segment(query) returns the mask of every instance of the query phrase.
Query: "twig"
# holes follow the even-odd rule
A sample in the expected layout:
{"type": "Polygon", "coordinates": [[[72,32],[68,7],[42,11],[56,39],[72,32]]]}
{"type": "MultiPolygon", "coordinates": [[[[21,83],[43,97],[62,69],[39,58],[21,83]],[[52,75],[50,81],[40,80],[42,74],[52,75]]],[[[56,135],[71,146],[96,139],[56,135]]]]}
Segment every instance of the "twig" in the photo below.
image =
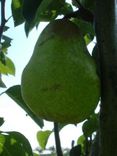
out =
{"type": "Polygon", "coordinates": [[[1,1],[1,19],[0,32],[0,44],[1,42],[2,36],[4,29],[4,27],[7,21],[5,18],[5,0],[1,0],[0,3],[1,1]]]}
{"type": "Polygon", "coordinates": [[[57,156],[63,156],[63,153],[62,152],[60,140],[58,127],[58,123],[55,123],[54,121],[54,130],[55,138],[56,148],[57,156]]]}

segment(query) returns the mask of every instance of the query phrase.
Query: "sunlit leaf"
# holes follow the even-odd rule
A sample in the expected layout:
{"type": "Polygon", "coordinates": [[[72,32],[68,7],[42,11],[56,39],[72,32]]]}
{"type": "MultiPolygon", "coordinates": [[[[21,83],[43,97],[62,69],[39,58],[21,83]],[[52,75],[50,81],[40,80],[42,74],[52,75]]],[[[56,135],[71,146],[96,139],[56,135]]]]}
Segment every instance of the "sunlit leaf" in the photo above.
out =
{"type": "Polygon", "coordinates": [[[85,142],[85,137],[86,136],[82,135],[78,138],[77,144],[83,144],[84,140],[85,142]]]}
{"type": "Polygon", "coordinates": [[[90,42],[91,44],[91,41],[94,39],[92,38],[91,37],[89,34],[86,34],[84,37],[84,39],[87,46],[90,42]]]}
{"type": "Polygon", "coordinates": [[[45,150],[46,145],[48,141],[48,139],[50,135],[52,132],[53,131],[47,130],[45,131],[38,131],[37,134],[37,139],[39,143],[39,144],[43,150],[44,148],[45,150]]]}
{"type": "Polygon", "coordinates": [[[85,153],[86,143],[86,139],[84,135],[82,135],[78,138],[77,143],[77,144],[81,146],[82,153],[85,153]]]}
{"type": "Polygon", "coordinates": [[[4,74],[8,74],[15,75],[15,68],[14,64],[10,58],[6,57],[5,62],[5,63],[4,65],[2,61],[0,61],[0,73],[4,74]]]}
{"type": "Polygon", "coordinates": [[[41,156],[38,154],[33,152],[33,156],[41,156]]]}

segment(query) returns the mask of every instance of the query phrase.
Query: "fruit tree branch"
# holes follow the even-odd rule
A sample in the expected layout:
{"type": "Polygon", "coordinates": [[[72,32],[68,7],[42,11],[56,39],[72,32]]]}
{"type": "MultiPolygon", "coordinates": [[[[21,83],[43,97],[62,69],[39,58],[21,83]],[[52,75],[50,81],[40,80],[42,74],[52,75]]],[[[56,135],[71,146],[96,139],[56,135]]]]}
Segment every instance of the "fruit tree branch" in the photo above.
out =
{"type": "Polygon", "coordinates": [[[110,155],[116,156],[117,154],[117,14],[116,1],[108,0],[110,1],[104,0],[96,0],[95,21],[97,42],[99,50],[100,59],[101,83],[101,100],[100,121],[100,156],[112,156],[110,155]]]}
{"type": "Polygon", "coordinates": [[[55,138],[56,148],[57,156],[63,156],[63,153],[62,152],[60,140],[58,127],[58,123],[55,123],[54,121],[54,132],[55,138]]]}
{"type": "Polygon", "coordinates": [[[1,1],[1,19],[0,32],[0,43],[1,41],[2,36],[4,29],[4,27],[7,21],[6,22],[5,15],[5,0],[1,0],[0,3],[1,1]]]}

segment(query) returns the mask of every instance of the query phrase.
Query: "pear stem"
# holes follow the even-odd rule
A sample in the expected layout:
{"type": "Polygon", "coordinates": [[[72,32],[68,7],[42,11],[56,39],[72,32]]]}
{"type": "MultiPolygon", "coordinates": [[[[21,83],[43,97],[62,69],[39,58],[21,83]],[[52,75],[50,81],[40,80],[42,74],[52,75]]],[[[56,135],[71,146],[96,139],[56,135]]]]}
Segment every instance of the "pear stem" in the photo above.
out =
{"type": "Polygon", "coordinates": [[[56,150],[57,156],[63,156],[63,153],[62,152],[60,140],[59,133],[58,123],[54,122],[54,132],[55,138],[56,150]]]}

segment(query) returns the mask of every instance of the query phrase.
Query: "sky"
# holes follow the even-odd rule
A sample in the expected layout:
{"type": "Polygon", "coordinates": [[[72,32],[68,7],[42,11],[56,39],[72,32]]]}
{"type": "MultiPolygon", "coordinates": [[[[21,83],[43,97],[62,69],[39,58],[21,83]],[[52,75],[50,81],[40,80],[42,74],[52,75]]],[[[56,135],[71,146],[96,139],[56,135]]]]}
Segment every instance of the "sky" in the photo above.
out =
{"type": "MultiPolygon", "coordinates": [[[[28,62],[33,52],[34,46],[38,37],[40,33],[47,24],[48,23],[41,23],[38,28],[38,30],[34,29],[31,32],[28,38],[26,36],[24,30],[24,26],[23,24],[17,27],[14,27],[13,23],[13,19],[11,18],[7,24],[10,28],[6,33],[5,35],[7,35],[13,39],[12,41],[12,45],[8,50],[8,56],[11,58],[15,65],[16,71],[15,76],[3,76],[3,79],[5,83],[8,88],[11,86],[16,85],[21,83],[21,75],[23,70],[25,66],[28,62]]],[[[28,116],[26,116],[26,113],[11,99],[6,95],[4,93],[0,98],[0,117],[4,117],[5,122],[1,128],[1,130],[8,131],[16,131],[20,132],[25,135],[31,144],[31,145],[33,149],[38,146],[38,144],[36,138],[36,134],[40,129],[38,125],[28,116]]],[[[77,126],[77,127],[73,125],[69,125],[67,126],[61,130],[60,135],[62,147],[71,147],[71,141],[73,140],[77,140],[78,136],[80,136],[82,133],[81,129],[81,125],[77,126]]],[[[10,9],[10,2],[12,1],[8,0],[6,6],[6,18],[10,17],[11,14],[10,9]]],[[[47,130],[47,129],[51,130],[53,127],[53,123],[49,122],[45,122],[45,126],[43,130],[47,130]]],[[[54,138],[53,133],[49,139],[48,146],[53,146],[54,142],[54,138]]],[[[4,91],[4,90],[0,88],[0,93],[4,91]]]]}

